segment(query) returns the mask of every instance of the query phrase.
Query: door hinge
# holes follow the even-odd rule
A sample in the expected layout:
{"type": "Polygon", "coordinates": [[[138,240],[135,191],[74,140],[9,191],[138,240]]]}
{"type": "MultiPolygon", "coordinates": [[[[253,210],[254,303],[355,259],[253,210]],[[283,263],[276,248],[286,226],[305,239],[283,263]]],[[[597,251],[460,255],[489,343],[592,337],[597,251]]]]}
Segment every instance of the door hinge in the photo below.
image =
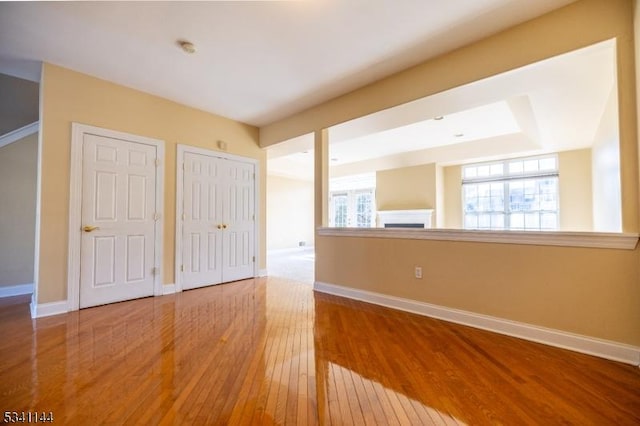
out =
{"type": "Polygon", "coordinates": [[[252,220],[255,221],[255,214],[252,215],[252,220]]]}
{"type": "Polygon", "coordinates": [[[181,265],[180,267],[180,271],[183,272],[184,272],[184,265],[181,265]]]}
{"type": "Polygon", "coordinates": [[[152,270],[152,275],[155,276],[159,273],[159,268],[157,267],[153,267],[152,270]]]}
{"type": "Polygon", "coordinates": [[[182,220],[185,220],[186,219],[186,215],[184,212],[181,217],[182,217],[182,220]]]}
{"type": "Polygon", "coordinates": [[[155,165],[157,168],[160,164],[160,160],[161,159],[157,158],[155,160],[155,165]]]}
{"type": "Polygon", "coordinates": [[[253,255],[252,260],[255,264],[255,256],[254,257],[253,255]]]}
{"type": "Polygon", "coordinates": [[[155,214],[154,212],[154,220],[156,221],[160,219],[161,218],[160,214],[156,212],[155,214]]]}
{"type": "Polygon", "coordinates": [[[183,161],[182,165],[182,169],[184,172],[185,168],[185,164],[183,161]]]}

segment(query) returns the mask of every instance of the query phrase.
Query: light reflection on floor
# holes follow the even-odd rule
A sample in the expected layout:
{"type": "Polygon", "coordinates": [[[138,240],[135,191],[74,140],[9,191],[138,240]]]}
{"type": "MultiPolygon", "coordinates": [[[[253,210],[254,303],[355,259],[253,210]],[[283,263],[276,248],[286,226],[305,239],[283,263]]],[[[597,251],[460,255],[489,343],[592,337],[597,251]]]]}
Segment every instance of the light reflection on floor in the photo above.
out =
{"type": "MultiPolygon", "coordinates": [[[[377,381],[366,378],[357,372],[329,361],[326,366],[326,382],[317,390],[326,392],[325,399],[330,407],[319,407],[319,410],[325,409],[325,413],[319,413],[321,419],[325,419],[325,424],[330,423],[325,417],[333,417],[331,424],[342,421],[340,413],[348,413],[356,423],[361,421],[366,424],[381,422],[388,424],[398,422],[402,425],[414,424],[427,425],[448,424],[465,425],[467,424],[460,420],[393,389],[384,386],[377,381]],[[362,413],[360,418],[357,413],[362,413]]],[[[322,395],[319,400],[323,400],[322,395]]]]}

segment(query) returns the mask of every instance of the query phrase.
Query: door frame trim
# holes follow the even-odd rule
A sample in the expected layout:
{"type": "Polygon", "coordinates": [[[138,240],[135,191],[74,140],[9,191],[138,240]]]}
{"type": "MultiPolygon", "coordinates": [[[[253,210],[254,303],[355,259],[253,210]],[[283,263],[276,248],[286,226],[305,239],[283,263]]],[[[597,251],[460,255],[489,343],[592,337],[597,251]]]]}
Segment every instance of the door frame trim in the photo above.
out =
{"type": "Polygon", "coordinates": [[[255,176],[254,183],[254,211],[255,215],[254,226],[254,249],[255,259],[253,271],[253,276],[257,278],[261,259],[259,247],[260,245],[259,222],[260,224],[260,195],[259,191],[260,187],[260,179],[259,160],[252,158],[227,153],[178,143],[177,145],[176,168],[175,226],[175,259],[174,274],[175,292],[183,292],[182,279],[182,275],[180,269],[182,262],[182,212],[180,208],[183,202],[184,171],[182,165],[184,162],[184,154],[187,152],[241,162],[253,164],[255,176]]]}
{"type": "Polygon", "coordinates": [[[67,285],[67,303],[69,312],[79,310],[81,234],[79,231],[81,227],[82,179],[83,140],[85,134],[89,134],[138,143],[155,146],[157,150],[157,157],[160,161],[156,168],[156,212],[160,213],[159,219],[155,221],[155,249],[154,266],[158,272],[154,277],[154,296],[163,295],[162,284],[162,264],[164,213],[164,141],[133,134],[73,122],[71,136],[70,190],[69,207],[68,246],[67,285]]]}

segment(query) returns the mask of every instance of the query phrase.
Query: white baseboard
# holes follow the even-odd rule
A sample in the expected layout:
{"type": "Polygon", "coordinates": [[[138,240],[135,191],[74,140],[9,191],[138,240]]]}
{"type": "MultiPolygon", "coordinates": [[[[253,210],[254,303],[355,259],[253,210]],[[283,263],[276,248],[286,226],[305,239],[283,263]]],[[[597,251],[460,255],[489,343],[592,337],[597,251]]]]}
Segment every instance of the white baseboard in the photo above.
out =
{"type": "Polygon", "coordinates": [[[4,286],[0,287],[0,298],[29,294],[33,293],[34,286],[33,282],[28,284],[25,284],[9,286],[4,286]]]}
{"type": "Polygon", "coordinates": [[[266,267],[265,269],[259,269],[258,273],[258,277],[266,277],[268,275],[266,267]]]}
{"type": "Polygon", "coordinates": [[[486,330],[578,352],[638,366],[640,365],[640,347],[615,342],[581,335],[475,313],[377,293],[320,282],[314,282],[314,290],[321,292],[349,298],[422,315],[486,330]]]}
{"type": "Polygon", "coordinates": [[[175,284],[164,284],[162,290],[163,290],[162,295],[167,295],[176,293],[176,288],[175,284]]]}
{"type": "MultiPolygon", "coordinates": [[[[39,304],[36,304],[33,298],[30,304],[31,316],[33,318],[38,318],[55,315],[66,313],[70,311],[68,307],[68,303],[66,300],[62,301],[39,304]]],[[[167,295],[172,294],[176,292],[175,288],[175,284],[167,284],[163,286],[163,291],[162,295],[167,295]]]]}
{"type": "Polygon", "coordinates": [[[69,312],[68,305],[67,300],[54,302],[39,304],[32,300],[30,305],[31,313],[31,318],[38,318],[61,314],[69,312]]]}

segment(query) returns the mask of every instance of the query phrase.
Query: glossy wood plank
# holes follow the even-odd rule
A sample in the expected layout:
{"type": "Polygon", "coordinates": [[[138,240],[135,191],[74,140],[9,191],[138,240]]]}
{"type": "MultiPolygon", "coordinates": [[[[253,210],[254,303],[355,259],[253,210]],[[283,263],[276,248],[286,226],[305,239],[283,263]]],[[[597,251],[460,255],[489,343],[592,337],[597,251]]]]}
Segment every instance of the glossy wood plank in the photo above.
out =
{"type": "Polygon", "coordinates": [[[318,294],[316,298],[316,327],[337,340],[316,346],[316,358],[331,365],[336,364],[380,383],[389,394],[393,412],[402,414],[402,422],[424,421],[417,411],[412,412],[406,404],[406,397],[413,401],[412,405],[426,407],[434,423],[511,424],[637,424],[640,418],[640,372],[634,367],[508,337],[331,296],[318,294]],[[350,348],[359,348],[363,356],[352,360],[341,355],[350,348]],[[345,329],[336,317],[343,315],[355,326],[345,329]],[[375,333],[365,329],[362,324],[376,324],[375,333]],[[370,362],[361,362],[364,357],[370,362]]]}
{"type": "Polygon", "coordinates": [[[0,299],[0,409],[15,411],[53,411],[55,422],[74,424],[359,425],[553,424],[640,425],[640,370],[635,367],[436,320],[324,294],[314,294],[309,285],[270,277],[193,290],[174,295],[125,302],[37,320],[29,319],[28,296],[0,299]]]}

